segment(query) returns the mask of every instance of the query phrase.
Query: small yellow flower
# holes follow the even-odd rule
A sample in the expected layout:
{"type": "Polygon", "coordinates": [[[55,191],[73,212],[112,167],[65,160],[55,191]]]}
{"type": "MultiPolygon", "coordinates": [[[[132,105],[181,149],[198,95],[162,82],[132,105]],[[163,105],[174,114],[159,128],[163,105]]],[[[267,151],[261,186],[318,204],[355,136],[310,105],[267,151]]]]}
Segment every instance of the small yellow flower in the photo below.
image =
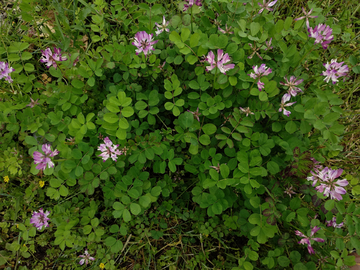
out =
{"type": "Polygon", "coordinates": [[[16,227],[19,228],[19,224],[16,224],[16,227]]]}
{"type": "Polygon", "coordinates": [[[102,269],[106,268],[104,267],[106,266],[102,263],[100,263],[99,267],[102,269]]]}
{"type": "Polygon", "coordinates": [[[39,186],[42,188],[44,185],[45,184],[44,181],[39,181],[39,186]]]}
{"type": "Polygon", "coordinates": [[[9,177],[7,176],[4,177],[4,181],[6,184],[9,180],[9,177]]]}

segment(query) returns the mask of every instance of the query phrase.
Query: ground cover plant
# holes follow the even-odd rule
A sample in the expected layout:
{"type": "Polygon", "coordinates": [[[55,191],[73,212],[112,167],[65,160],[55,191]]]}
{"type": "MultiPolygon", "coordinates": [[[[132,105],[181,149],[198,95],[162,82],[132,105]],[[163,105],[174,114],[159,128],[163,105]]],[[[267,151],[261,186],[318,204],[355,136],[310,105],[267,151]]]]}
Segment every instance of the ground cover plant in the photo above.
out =
{"type": "Polygon", "coordinates": [[[47,1],[24,0],[6,3],[1,9],[0,42],[0,176],[0,267],[8,269],[345,269],[355,264],[354,254],[360,254],[359,159],[358,125],[359,97],[359,4],[352,1],[305,2],[301,1],[196,0],[163,2],[154,0],[135,2],[125,0],[103,1],[47,1]]]}

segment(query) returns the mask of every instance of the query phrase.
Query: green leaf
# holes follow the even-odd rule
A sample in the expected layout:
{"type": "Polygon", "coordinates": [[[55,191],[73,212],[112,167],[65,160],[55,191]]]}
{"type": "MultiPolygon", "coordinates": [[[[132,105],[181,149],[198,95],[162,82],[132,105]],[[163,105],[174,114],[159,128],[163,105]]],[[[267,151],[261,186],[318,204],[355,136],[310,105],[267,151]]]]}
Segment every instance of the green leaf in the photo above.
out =
{"type": "Polygon", "coordinates": [[[140,214],[141,210],[141,208],[139,204],[135,203],[131,203],[130,205],[130,209],[132,214],[136,215],[140,214]]]}
{"type": "Polygon", "coordinates": [[[334,208],[335,204],[335,201],[333,200],[329,200],[325,202],[325,206],[324,204],[326,210],[330,211],[334,208]]]}
{"type": "Polygon", "coordinates": [[[25,136],[25,141],[27,144],[34,145],[38,145],[38,143],[36,139],[32,136],[27,136],[26,138],[25,136]]]}
{"type": "Polygon", "coordinates": [[[274,175],[275,174],[279,172],[280,171],[279,167],[277,163],[273,161],[269,161],[267,164],[267,168],[270,173],[274,175]]]}
{"type": "Polygon", "coordinates": [[[181,31],[181,40],[184,42],[187,40],[190,35],[190,30],[187,28],[182,28],[181,31]]]}
{"type": "Polygon", "coordinates": [[[124,222],[129,222],[131,219],[131,215],[128,209],[124,209],[123,214],[123,218],[124,222]]]}
{"type": "Polygon", "coordinates": [[[220,167],[220,173],[223,178],[227,178],[229,176],[230,172],[230,171],[229,167],[225,164],[221,164],[220,167]]]}
{"type": "Polygon", "coordinates": [[[250,25],[250,28],[251,34],[253,37],[259,32],[260,28],[260,24],[256,22],[252,22],[250,25]]]}
{"type": "Polygon", "coordinates": [[[190,41],[190,47],[192,47],[192,48],[197,46],[200,39],[200,35],[197,33],[195,33],[191,36],[190,41]]]}
{"type": "Polygon", "coordinates": [[[78,89],[82,89],[85,85],[83,82],[77,79],[73,79],[72,81],[71,79],[71,85],[74,87],[78,89]]]}
{"type": "MultiPolygon", "coordinates": [[[[182,48],[184,47],[184,43],[182,41],[180,36],[177,32],[173,31],[172,31],[169,36],[170,41],[171,41],[177,45],[177,47],[182,48]]],[[[173,18],[172,21],[174,20],[173,18]]]]}
{"type": "Polygon", "coordinates": [[[297,129],[297,127],[294,121],[288,121],[285,126],[286,131],[291,134],[295,132],[297,129]]]}
{"type": "Polygon", "coordinates": [[[277,258],[279,264],[281,267],[285,267],[289,266],[290,262],[289,258],[288,258],[284,256],[280,256],[279,258],[278,256],[278,260],[277,258]]]}
{"type": "Polygon", "coordinates": [[[200,136],[199,141],[201,144],[205,145],[209,145],[211,141],[210,142],[210,137],[206,134],[204,134],[200,136]]]}
{"type": "Polygon", "coordinates": [[[178,117],[180,118],[178,118],[180,126],[184,128],[184,129],[188,128],[192,126],[194,121],[194,117],[192,113],[185,111],[187,112],[185,112],[178,117]]]}
{"type": "Polygon", "coordinates": [[[206,124],[203,127],[203,132],[208,135],[214,134],[215,133],[217,129],[215,125],[210,123],[206,124]]]}
{"type": "Polygon", "coordinates": [[[115,123],[119,121],[119,116],[117,114],[113,113],[109,112],[111,113],[106,113],[104,116],[104,120],[109,123],[115,123]]]}
{"type": "Polygon", "coordinates": [[[125,107],[121,110],[121,114],[125,117],[129,117],[133,115],[134,113],[134,111],[132,107],[125,107]]]}

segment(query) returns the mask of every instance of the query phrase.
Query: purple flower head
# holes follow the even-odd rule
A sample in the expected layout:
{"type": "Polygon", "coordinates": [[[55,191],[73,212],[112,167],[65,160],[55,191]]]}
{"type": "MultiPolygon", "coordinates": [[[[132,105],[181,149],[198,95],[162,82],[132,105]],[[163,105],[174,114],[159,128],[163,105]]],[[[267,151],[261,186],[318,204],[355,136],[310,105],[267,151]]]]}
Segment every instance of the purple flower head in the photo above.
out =
{"type": "Polygon", "coordinates": [[[318,242],[325,242],[325,240],[321,238],[316,238],[312,237],[319,229],[320,231],[320,227],[315,226],[315,227],[311,229],[311,232],[310,237],[305,236],[304,234],[297,230],[295,232],[296,235],[304,238],[297,243],[305,245],[307,245],[308,251],[311,254],[315,254],[315,252],[311,245],[310,239],[311,240],[318,242]]]}
{"type": "Polygon", "coordinates": [[[272,40],[272,39],[271,37],[269,41],[265,41],[266,46],[265,51],[268,50],[272,49],[274,47],[271,46],[272,40]]]}
{"type": "Polygon", "coordinates": [[[169,23],[169,21],[167,22],[166,23],[165,16],[163,16],[163,22],[160,26],[159,24],[155,22],[155,24],[157,28],[156,33],[155,31],[156,35],[157,36],[163,32],[164,31],[169,32],[169,29],[167,27],[169,23]]]}
{"type": "Polygon", "coordinates": [[[291,186],[285,189],[284,193],[288,194],[290,197],[290,199],[292,195],[297,193],[292,190],[293,188],[291,184],[291,186]]]}
{"type": "Polygon", "coordinates": [[[50,48],[45,49],[45,51],[43,51],[41,50],[43,59],[42,57],[40,60],[41,63],[46,63],[47,68],[50,68],[52,65],[55,69],[57,68],[57,64],[56,62],[66,61],[67,59],[67,57],[66,56],[62,56],[61,51],[61,49],[59,48],[54,47],[54,53],[52,52],[50,48]]]}
{"type": "Polygon", "coordinates": [[[338,224],[336,222],[336,217],[333,217],[330,221],[326,221],[326,223],[328,227],[340,228],[345,224],[342,222],[338,224]]]}
{"type": "Polygon", "coordinates": [[[288,94],[284,94],[282,98],[279,110],[279,112],[283,111],[283,114],[289,117],[291,113],[291,112],[285,109],[285,107],[291,106],[292,105],[296,103],[297,102],[285,103],[288,102],[290,100],[291,96],[291,95],[287,93],[288,94]]]}
{"type": "Polygon", "coordinates": [[[184,12],[194,5],[194,4],[198,6],[202,6],[201,0],[185,0],[187,3],[184,4],[183,12],[184,10],[184,12]]]}
{"type": "Polygon", "coordinates": [[[0,62],[0,79],[4,78],[6,78],[4,79],[10,83],[14,82],[13,81],[10,75],[11,72],[15,71],[15,69],[11,67],[9,67],[9,64],[4,62],[0,62]]]}
{"type": "Polygon", "coordinates": [[[89,262],[89,260],[90,260],[94,261],[96,259],[93,257],[91,257],[86,248],[84,254],[85,255],[79,255],[78,257],[82,258],[79,262],[80,265],[83,265],[85,262],[86,266],[89,262]]]}
{"type": "Polygon", "coordinates": [[[314,187],[319,180],[320,182],[323,177],[324,172],[325,174],[325,170],[323,173],[323,166],[321,165],[317,165],[315,164],[321,163],[312,158],[313,161],[315,165],[314,165],[314,170],[309,172],[313,175],[306,178],[308,179],[306,180],[314,182],[313,183],[312,186],[314,187]]]}
{"type": "Polygon", "coordinates": [[[323,48],[323,49],[327,49],[328,44],[333,40],[332,29],[328,26],[324,24],[318,24],[314,29],[310,27],[308,28],[309,36],[310,37],[315,38],[315,44],[320,42],[323,48]]]}
{"type": "Polygon", "coordinates": [[[155,50],[152,45],[157,43],[159,41],[154,41],[152,40],[153,34],[148,34],[144,31],[140,31],[135,34],[134,40],[135,41],[131,44],[137,47],[136,51],[136,55],[137,55],[142,52],[144,52],[144,55],[147,56],[150,52],[150,50],[155,50]]]}
{"type": "Polygon", "coordinates": [[[194,115],[194,119],[195,117],[200,123],[199,115],[200,117],[201,113],[199,113],[199,108],[197,108],[197,110],[193,112],[194,111],[186,110],[189,112],[193,114],[194,115]]]}
{"type": "Polygon", "coordinates": [[[250,111],[250,108],[248,107],[244,109],[245,108],[240,107],[239,108],[241,111],[242,112],[246,114],[247,117],[249,114],[254,115],[254,113],[250,111]]]}
{"type": "Polygon", "coordinates": [[[34,211],[31,219],[30,220],[30,224],[32,224],[39,230],[40,230],[44,227],[49,227],[48,220],[50,220],[50,218],[48,218],[50,211],[47,211],[44,213],[42,208],[40,208],[38,212],[36,211],[34,211]]]}
{"type": "Polygon", "coordinates": [[[98,156],[101,156],[104,162],[109,158],[111,157],[114,161],[117,161],[117,157],[118,155],[122,155],[124,153],[118,149],[119,145],[113,145],[113,143],[107,136],[104,140],[105,144],[99,144],[101,145],[97,149],[103,152],[98,156]]]}
{"type": "Polygon", "coordinates": [[[343,187],[347,186],[349,184],[347,180],[346,179],[338,180],[335,183],[335,179],[339,177],[342,173],[343,171],[342,169],[334,170],[330,169],[326,167],[319,173],[318,177],[321,181],[320,185],[315,188],[318,192],[323,193],[323,195],[327,197],[330,196],[331,199],[337,199],[338,201],[342,200],[342,195],[346,194],[346,190],[343,187]]]}
{"type": "Polygon", "coordinates": [[[337,63],[337,59],[332,59],[330,63],[328,62],[325,64],[323,64],[326,69],[326,71],[322,72],[322,75],[325,76],[324,81],[326,81],[328,83],[331,78],[333,84],[334,84],[339,81],[338,80],[339,77],[346,76],[349,70],[348,66],[346,65],[342,65],[344,62],[337,63]]]}
{"type": "Polygon", "coordinates": [[[267,68],[265,64],[261,64],[259,68],[256,64],[256,66],[253,66],[254,73],[247,74],[252,78],[258,80],[257,83],[259,91],[263,91],[262,90],[264,87],[264,83],[261,82],[260,79],[262,76],[266,76],[270,74],[273,71],[269,68],[267,68]]]}
{"type": "Polygon", "coordinates": [[[255,42],[254,41],[254,45],[250,43],[247,44],[251,47],[251,48],[253,51],[251,55],[247,57],[249,58],[247,59],[252,59],[252,58],[254,55],[255,53],[262,61],[263,59],[259,53],[258,52],[260,49],[260,47],[257,47],[255,42]]]}
{"type": "Polygon", "coordinates": [[[30,106],[28,107],[32,108],[37,105],[38,105],[40,104],[36,101],[40,100],[38,99],[35,101],[31,98],[30,97],[31,101],[27,106],[30,106]]]}
{"type": "Polygon", "coordinates": [[[232,34],[235,32],[230,31],[232,27],[230,26],[231,27],[227,27],[227,23],[225,26],[225,30],[221,29],[223,28],[218,27],[218,29],[221,33],[228,34],[232,34]]]}
{"type": "Polygon", "coordinates": [[[266,3],[266,0],[263,0],[263,3],[262,4],[260,3],[257,4],[261,7],[262,7],[259,12],[258,14],[262,13],[264,9],[267,9],[269,11],[273,11],[272,7],[271,9],[270,7],[276,4],[277,0],[270,2],[266,3]]]}
{"type": "Polygon", "coordinates": [[[286,83],[281,82],[279,83],[285,86],[289,87],[288,93],[294,97],[300,92],[304,92],[298,87],[295,87],[304,81],[301,79],[297,80],[295,76],[291,76],[289,80],[285,76],[284,78],[286,82],[286,83]]]}
{"type": "Polygon", "coordinates": [[[55,157],[54,156],[59,154],[58,150],[56,149],[53,151],[51,151],[51,148],[49,144],[43,144],[42,147],[43,154],[37,151],[33,152],[34,164],[39,164],[35,169],[42,170],[46,169],[46,166],[48,166],[48,168],[54,167],[54,163],[52,162],[51,157],[55,157]]]}
{"type": "Polygon", "coordinates": [[[219,49],[217,51],[217,61],[215,60],[215,56],[213,52],[211,50],[208,54],[206,58],[206,61],[211,65],[206,67],[206,69],[209,71],[215,68],[217,66],[221,73],[226,74],[226,70],[227,71],[234,68],[236,66],[233,64],[223,65],[228,62],[232,60],[231,59],[227,53],[225,54],[224,55],[223,50],[219,49]]]}
{"type": "Polygon", "coordinates": [[[305,16],[300,17],[293,20],[296,21],[301,20],[305,18],[306,20],[306,24],[307,28],[310,28],[309,23],[309,18],[316,18],[319,16],[310,16],[312,12],[313,9],[312,9],[308,12],[305,11],[304,7],[302,7],[302,10],[305,15],[305,16]]]}

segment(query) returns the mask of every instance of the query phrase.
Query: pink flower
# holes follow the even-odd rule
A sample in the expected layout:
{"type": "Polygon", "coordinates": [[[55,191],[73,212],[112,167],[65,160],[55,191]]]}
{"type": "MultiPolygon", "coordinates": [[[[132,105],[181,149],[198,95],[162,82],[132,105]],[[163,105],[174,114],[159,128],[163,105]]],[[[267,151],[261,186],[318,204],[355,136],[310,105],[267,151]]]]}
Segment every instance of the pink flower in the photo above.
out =
{"type": "Polygon", "coordinates": [[[285,189],[284,192],[285,193],[289,195],[291,199],[291,197],[292,195],[297,193],[293,191],[292,188],[293,188],[291,184],[291,186],[285,189]]]}
{"type": "Polygon", "coordinates": [[[193,6],[194,4],[198,6],[202,6],[201,0],[184,0],[189,4],[184,4],[183,12],[184,10],[184,12],[189,8],[193,6]]]}
{"type": "Polygon", "coordinates": [[[312,9],[307,13],[304,8],[303,6],[302,9],[302,10],[305,15],[305,16],[300,17],[293,20],[296,21],[301,20],[305,18],[306,20],[307,29],[308,28],[310,28],[309,23],[309,18],[316,18],[319,16],[310,16],[310,13],[311,15],[313,9],[312,9]]]}
{"type": "Polygon", "coordinates": [[[197,110],[193,112],[189,110],[186,110],[189,112],[193,114],[194,115],[194,119],[195,117],[200,123],[199,115],[200,117],[201,113],[199,113],[199,108],[197,108],[197,110]]]}
{"type": "Polygon", "coordinates": [[[40,62],[45,63],[46,63],[47,68],[50,68],[52,65],[56,70],[57,66],[57,61],[66,61],[67,59],[66,55],[64,58],[61,54],[61,49],[59,48],[54,47],[54,53],[52,52],[50,48],[48,48],[44,51],[41,50],[43,58],[40,59],[40,62]]]}
{"type": "Polygon", "coordinates": [[[273,11],[272,7],[271,9],[270,7],[276,4],[277,0],[270,2],[266,3],[266,0],[263,0],[263,4],[259,3],[257,4],[261,7],[262,7],[259,12],[258,14],[262,13],[264,9],[267,9],[269,11],[273,11]]]}
{"type": "Polygon", "coordinates": [[[11,72],[15,71],[15,69],[11,67],[9,67],[9,64],[4,62],[0,62],[0,79],[4,78],[6,78],[4,79],[10,83],[14,82],[13,81],[10,75],[11,72]]]}
{"type": "Polygon", "coordinates": [[[169,29],[167,27],[169,23],[169,21],[167,22],[166,23],[165,16],[163,16],[163,21],[162,25],[159,25],[159,24],[155,22],[156,27],[157,25],[156,36],[157,36],[163,32],[164,31],[169,32],[169,29]]]}
{"type": "Polygon", "coordinates": [[[227,71],[234,68],[236,66],[233,64],[223,65],[228,62],[232,60],[231,59],[227,53],[225,54],[224,55],[223,50],[219,49],[217,51],[217,61],[215,60],[215,56],[213,52],[211,50],[208,54],[206,58],[206,61],[211,65],[206,67],[206,69],[209,71],[215,68],[216,67],[218,67],[221,73],[226,74],[226,70],[227,71]]]}
{"type": "Polygon", "coordinates": [[[34,164],[40,164],[35,169],[42,170],[46,169],[46,166],[48,166],[48,168],[54,167],[54,163],[52,161],[50,157],[54,157],[54,156],[59,154],[58,150],[56,149],[53,151],[51,151],[51,148],[49,144],[43,144],[42,147],[42,151],[43,151],[45,155],[37,151],[33,152],[34,164]]]}
{"type": "Polygon", "coordinates": [[[287,83],[280,82],[280,84],[284,85],[289,87],[288,93],[294,97],[300,92],[303,92],[300,88],[296,87],[298,85],[303,82],[303,79],[301,79],[297,80],[295,76],[291,76],[289,81],[286,76],[284,78],[286,82],[287,83]]]}
{"type": "Polygon", "coordinates": [[[31,101],[27,106],[30,106],[28,107],[32,108],[37,105],[38,105],[40,104],[36,101],[40,100],[38,99],[35,101],[31,98],[30,97],[31,101]]]}
{"type": "Polygon", "coordinates": [[[291,95],[287,93],[288,94],[284,94],[282,98],[281,104],[279,110],[279,112],[283,111],[283,114],[289,117],[289,115],[292,113],[284,108],[292,105],[296,103],[297,102],[285,103],[290,100],[291,96],[291,95]]]}
{"type": "Polygon", "coordinates": [[[320,230],[320,227],[315,226],[315,227],[311,229],[311,232],[310,237],[305,236],[304,234],[297,230],[295,232],[296,235],[304,238],[297,243],[305,245],[307,245],[308,251],[311,254],[315,254],[315,252],[311,245],[311,240],[318,242],[325,242],[325,240],[321,238],[315,238],[311,237],[319,230],[320,230]]]}
{"type": "Polygon", "coordinates": [[[34,211],[31,219],[30,220],[30,224],[32,224],[39,230],[40,230],[44,227],[49,227],[48,220],[50,220],[50,218],[48,218],[48,216],[50,213],[50,211],[47,211],[44,213],[42,208],[40,208],[38,212],[36,211],[34,211]]]}
{"type": "Polygon", "coordinates": [[[241,111],[242,112],[246,114],[247,117],[249,114],[254,115],[254,113],[250,111],[250,108],[248,107],[244,109],[245,108],[240,107],[239,108],[241,111]]]}
{"type": "Polygon", "coordinates": [[[315,38],[315,44],[320,43],[322,44],[323,49],[327,49],[328,44],[333,40],[332,29],[328,26],[324,24],[318,24],[314,29],[310,27],[308,28],[309,36],[310,37],[315,38]]]}
{"type": "Polygon", "coordinates": [[[265,41],[266,46],[265,51],[268,50],[272,49],[274,47],[271,46],[272,40],[272,39],[271,37],[269,41],[265,41]]]}
{"type": "Polygon", "coordinates": [[[226,23],[225,28],[225,30],[221,29],[223,28],[218,27],[218,29],[221,33],[228,34],[232,34],[235,32],[230,31],[232,27],[231,26],[228,28],[226,23]]]}
{"type": "Polygon", "coordinates": [[[85,263],[87,265],[89,261],[90,260],[94,261],[96,259],[93,257],[91,257],[86,248],[84,254],[85,255],[79,255],[79,257],[84,258],[80,260],[79,263],[81,265],[83,265],[85,263]]]}
{"type": "Polygon", "coordinates": [[[338,180],[335,183],[335,179],[339,177],[342,173],[343,171],[342,169],[334,170],[330,169],[326,166],[319,174],[318,176],[321,182],[320,185],[315,188],[318,192],[323,193],[323,195],[327,197],[330,195],[331,200],[332,199],[337,199],[338,201],[342,200],[342,195],[346,194],[346,190],[343,187],[347,186],[349,184],[347,180],[346,179],[338,180]]]}
{"type": "MultiPolygon", "coordinates": [[[[307,178],[308,181],[313,181],[313,182],[312,186],[314,187],[316,185],[317,181],[321,181],[322,177],[323,179],[323,175],[325,172],[325,171],[323,172],[323,166],[321,165],[314,165],[314,170],[309,172],[313,175],[308,177],[307,178]]],[[[314,164],[316,164],[321,163],[312,158],[314,164]]]]}
{"type": "Polygon", "coordinates": [[[134,40],[135,41],[131,44],[137,47],[136,51],[136,55],[137,55],[142,52],[144,52],[144,55],[147,56],[150,52],[151,50],[155,50],[152,45],[157,43],[159,41],[153,41],[152,38],[153,34],[148,34],[144,31],[140,31],[135,34],[134,40]]]}
{"type": "Polygon", "coordinates": [[[257,47],[255,42],[254,41],[254,46],[250,43],[247,44],[251,47],[251,48],[253,51],[251,55],[247,57],[249,58],[247,59],[253,59],[251,58],[255,55],[253,54],[257,54],[257,55],[262,61],[263,59],[259,53],[258,52],[260,49],[260,47],[257,47]]]}
{"type": "Polygon", "coordinates": [[[340,228],[345,224],[342,222],[338,224],[336,222],[336,217],[333,217],[332,220],[328,221],[326,221],[326,223],[328,227],[340,228]]]}
{"type": "Polygon", "coordinates": [[[100,147],[99,145],[98,150],[102,151],[102,154],[98,155],[102,157],[104,163],[110,157],[115,161],[117,161],[117,156],[123,154],[123,152],[118,149],[119,145],[113,145],[113,143],[107,136],[104,140],[105,144],[100,144],[100,147]]]}
{"type": "Polygon", "coordinates": [[[258,80],[257,83],[259,91],[263,91],[262,90],[264,87],[264,83],[261,82],[260,79],[262,76],[266,76],[270,74],[273,71],[269,68],[267,68],[265,64],[261,64],[259,68],[258,68],[257,64],[256,66],[253,66],[254,73],[247,74],[252,78],[258,80]]]}
{"type": "Polygon", "coordinates": [[[328,62],[325,64],[323,64],[326,69],[326,71],[322,72],[322,75],[325,76],[324,81],[326,81],[328,83],[331,78],[333,84],[334,84],[339,81],[338,80],[339,77],[346,76],[349,70],[347,65],[342,65],[344,62],[337,63],[337,59],[332,59],[330,63],[328,62]]]}

